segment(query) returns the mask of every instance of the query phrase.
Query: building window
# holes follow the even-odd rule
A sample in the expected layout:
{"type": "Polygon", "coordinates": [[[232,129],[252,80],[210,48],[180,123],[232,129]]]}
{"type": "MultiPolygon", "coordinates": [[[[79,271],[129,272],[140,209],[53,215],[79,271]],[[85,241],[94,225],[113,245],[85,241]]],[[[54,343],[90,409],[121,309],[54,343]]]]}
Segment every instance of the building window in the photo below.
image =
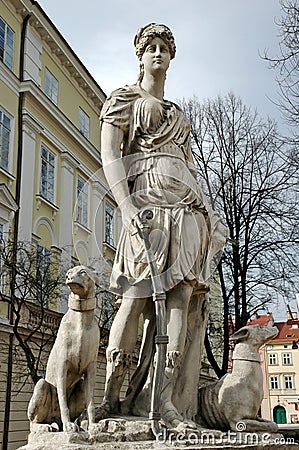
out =
{"type": "Polygon", "coordinates": [[[285,365],[291,365],[292,363],[292,357],[290,353],[283,353],[282,356],[282,364],[285,365]]]}
{"type": "Polygon", "coordinates": [[[14,42],[14,33],[1,17],[0,18],[0,60],[11,70],[13,70],[13,62],[14,42]]]}
{"type": "Polygon", "coordinates": [[[88,185],[82,178],[78,176],[77,181],[77,207],[76,218],[77,222],[86,227],[88,227],[88,185]]]}
{"type": "Polygon", "coordinates": [[[0,167],[8,171],[9,151],[10,142],[11,130],[11,121],[9,117],[2,111],[0,109],[0,167]]]}
{"type": "Polygon", "coordinates": [[[272,353],[268,355],[269,363],[269,365],[277,365],[277,354],[272,353]]]}
{"type": "Polygon", "coordinates": [[[45,308],[48,308],[49,298],[50,274],[50,250],[38,244],[37,247],[36,270],[36,303],[40,305],[45,308]]]}
{"type": "Polygon", "coordinates": [[[58,102],[58,81],[48,69],[46,67],[45,72],[45,94],[50,98],[53,103],[57,104],[58,102]]]}
{"type": "Polygon", "coordinates": [[[279,389],[279,381],[278,376],[270,376],[270,389],[277,390],[275,389],[279,389]]]}
{"type": "Polygon", "coordinates": [[[89,139],[90,117],[89,119],[89,117],[80,107],[79,110],[79,130],[82,135],[88,139],[89,139]]]}
{"type": "Polygon", "coordinates": [[[55,169],[55,158],[54,154],[50,151],[42,144],[41,151],[41,181],[40,192],[42,196],[54,204],[54,191],[55,169]]]}
{"type": "Polygon", "coordinates": [[[105,203],[105,242],[114,247],[115,246],[114,239],[114,215],[115,209],[113,205],[107,201],[105,203]]]}
{"type": "Polygon", "coordinates": [[[285,389],[294,389],[293,376],[291,375],[284,375],[284,385],[285,389]]]}

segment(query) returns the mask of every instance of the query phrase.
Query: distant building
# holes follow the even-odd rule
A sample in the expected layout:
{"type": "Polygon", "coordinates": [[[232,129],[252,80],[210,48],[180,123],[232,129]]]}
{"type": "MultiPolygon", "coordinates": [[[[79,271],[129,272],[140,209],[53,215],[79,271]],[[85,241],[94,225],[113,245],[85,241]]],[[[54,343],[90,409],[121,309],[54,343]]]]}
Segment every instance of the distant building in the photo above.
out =
{"type": "Polygon", "coordinates": [[[279,331],[277,336],[260,349],[261,363],[264,376],[264,397],[261,408],[261,416],[266,419],[273,420],[279,424],[292,423],[299,423],[299,321],[296,313],[287,312],[287,322],[274,322],[271,312],[266,315],[256,316],[247,324],[251,325],[258,324],[266,326],[276,326],[279,331]]]}

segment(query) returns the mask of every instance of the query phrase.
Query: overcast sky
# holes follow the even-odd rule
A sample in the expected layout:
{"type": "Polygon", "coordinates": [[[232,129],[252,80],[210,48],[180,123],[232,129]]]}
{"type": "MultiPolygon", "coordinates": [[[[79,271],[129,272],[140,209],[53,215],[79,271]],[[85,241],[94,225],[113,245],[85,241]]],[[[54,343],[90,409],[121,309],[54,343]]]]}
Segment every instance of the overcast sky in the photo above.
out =
{"type": "MultiPolygon", "coordinates": [[[[138,72],[138,63],[133,44],[133,40],[138,28],[150,22],[166,23],[172,30],[176,39],[177,51],[176,58],[171,63],[167,78],[165,98],[174,101],[196,95],[201,99],[212,98],[220,94],[225,95],[231,91],[240,96],[246,105],[257,109],[260,115],[265,118],[269,116],[277,120],[282,128],[279,111],[271,101],[277,99],[277,88],[275,80],[275,73],[260,56],[267,49],[274,55],[278,52],[279,30],[275,22],[281,15],[279,0],[107,0],[103,1],[97,0],[39,0],[39,3],[100,86],[107,95],[113,90],[126,84],[131,84],[136,81],[138,72]]],[[[273,306],[272,310],[276,320],[285,320],[284,307],[280,306],[279,311],[273,306]]],[[[292,303],[294,309],[296,304],[294,299],[292,303]]]]}
{"type": "Polygon", "coordinates": [[[133,40],[136,32],[139,27],[151,22],[165,23],[171,28],[175,36],[178,53],[169,70],[166,85],[165,98],[174,101],[196,95],[201,99],[214,97],[218,94],[226,94],[231,91],[240,96],[245,104],[257,109],[262,117],[270,116],[280,121],[280,114],[269,98],[275,99],[277,92],[275,73],[260,56],[268,48],[274,55],[278,48],[278,28],[274,21],[281,16],[279,0],[152,0],[148,1],[132,0],[89,0],[84,2],[77,0],[40,0],[39,3],[106,94],[125,84],[131,84],[136,81],[138,70],[138,62],[134,52],[133,40]]]}

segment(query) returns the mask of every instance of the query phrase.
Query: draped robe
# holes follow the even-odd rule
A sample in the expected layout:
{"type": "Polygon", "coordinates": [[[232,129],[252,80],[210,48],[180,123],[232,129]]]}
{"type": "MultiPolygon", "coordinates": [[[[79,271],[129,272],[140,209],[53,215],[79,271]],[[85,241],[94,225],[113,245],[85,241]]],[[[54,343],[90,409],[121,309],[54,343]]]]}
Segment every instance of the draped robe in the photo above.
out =
{"type": "MultiPolygon", "coordinates": [[[[221,223],[219,217],[209,206],[198,183],[192,157],[190,141],[190,124],[182,111],[175,103],[165,100],[160,100],[152,96],[138,85],[131,85],[114,91],[106,100],[101,115],[101,120],[120,128],[124,134],[121,152],[132,202],[139,210],[152,209],[154,218],[150,221],[150,243],[157,265],[164,291],[168,292],[181,282],[193,285],[193,293],[188,309],[188,326],[180,373],[177,377],[173,402],[180,413],[187,418],[193,418],[197,412],[197,395],[202,351],[208,313],[208,298],[210,269],[212,258],[223,246],[226,238],[226,230],[221,223]]],[[[120,296],[124,295],[136,298],[151,297],[153,292],[144,244],[141,236],[137,233],[132,235],[123,226],[118,245],[110,282],[110,290],[120,296]]],[[[154,315],[148,326],[144,328],[144,336],[137,369],[132,378],[125,403],[130,405],[127,409],[146,412],[145,404],[150,395],[150,381],[145,382],[146,376],[149,372],[153,354],[154,315]]],[[[112,164],[109,170],[114,170],[112,164]]]]}

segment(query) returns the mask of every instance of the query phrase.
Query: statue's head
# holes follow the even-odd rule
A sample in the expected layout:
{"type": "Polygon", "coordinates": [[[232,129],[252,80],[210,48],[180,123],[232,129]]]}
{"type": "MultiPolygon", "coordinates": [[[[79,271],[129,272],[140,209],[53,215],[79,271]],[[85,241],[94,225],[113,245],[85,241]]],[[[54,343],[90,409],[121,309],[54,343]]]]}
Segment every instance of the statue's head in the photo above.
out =
{"type": "Polygon", "coordinates": [[[174,37],[170,29],[166,25],[154,23],[151,23],[141,28],[139,28],[136,35],[134,39],[134,43],[136,51],[136,54],[140,62],[140,71],[138,79],[138,83],[142,81],[144,73],[144,69],[141,61],[144,53],[147,47],[153,39],[158,38],[162,39],[168,47],[171,60],[175,57],[176,49],[174,37]]]}
{"type": "Polygon", "coordinates": [[[146,47],[147,47],[153,38],[158,37],[162,39],[168,46],[170,54],[171,59],[175,58],[176,49],[174,37],[170,29],[166,25],[154,23],[147,24],[143,27],[138,29],[137,33],[134,39],[134,43],[136,51],[136,55],[140,61],[141,59],[146,47]]]}

